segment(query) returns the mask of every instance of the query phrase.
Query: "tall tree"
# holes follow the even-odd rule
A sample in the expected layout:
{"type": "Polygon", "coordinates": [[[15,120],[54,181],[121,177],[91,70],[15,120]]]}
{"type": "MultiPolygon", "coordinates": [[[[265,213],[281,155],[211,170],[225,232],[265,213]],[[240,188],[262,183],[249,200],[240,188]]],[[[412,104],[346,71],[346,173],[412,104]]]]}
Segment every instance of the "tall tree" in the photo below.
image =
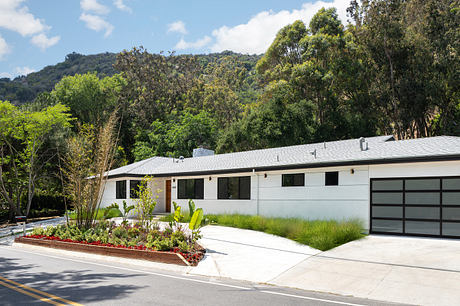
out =
{"type": "Polygon", "coordinates": [[[117,56],[117,60],[114,66],[117,70],[121,71],[127,82],[122,91],[122,97],[125,102],[126,107],[124,109],[132,114],[134,122],[137,128],[147,129],[154,120],[159,119],[165,119],[168,114],[175,110],[183,110],[184,98],[188,91],[195,86],[198,72],[200,68],[195,57],[186,55],[176,56],[172,53],[166,56],[162,53],[158,54],[153,54],[149,53],[142,47],[139,48],[134,48],[130,51],[123,51],[117,56]]]}
{"type": "Polygon", "coordinates": [[[3,200],[9,204],[10,210],[10,218],[23,212],[21,208],[21,204],[24,194],[26,199],[25,214],[29,213],[37,182],[47,163],[57,153],[51,148],[44,148],[44,145],[51,135],[63,127],[70,127],[70,116],[68,107],[61,104],[57,104],[36,112],[24,111],[9,103],[0,101],[0,195],[3,200]]]}
{"type": "Polygon", "coordinates": [[[166,122],[159,120],[154,121],[149,129],[141,132],[137,135],[137,139],[134,150],[134,154],[136,161],[145,159],[154,156],[172,156],[177,157],[181,156],[190,157],[194,149],[200,147],[205,147],[210,149],[214,149],[218,132],[218,122],[208,112],[202,111],[195,115],[187,111],[180,114],[173,113],[166,122]]]}
{"type": "MultiPolygon", "coordinates": [[[[125,83],[124,79],[118,74],[111,77],[107,77],[100,79],[95,72],[81,75],[77,74],[73,76],[67,76],[61,79],[56,85],[50,96],[55,101],[68,106],[75,117],[82,123],[87,123],[97,125],[103,124],[118,105],[118,98],[125,83]]],[[[46,97],[40,96],[41,100],[46,99],[46,97]]]]}
{"type": "Polygon", "coordinates": [[[452,114],[458,100],[459,42],[458,30],[459,26],[458,0],[444,0],[412,1],[398,0],[364,0],[361,4],[353,0],[348,10],[356,25],[350,28],[360,48],[368,75],[373,81],[369,89],[372,99],[376,102],[378,112],[383,114],[380,124],[381,132],[394,133],[400,138],[431,136],[435,133],[431,123],[439,113],[439,125],[443,130],[452,120],[452,114]]]}
{"type": "MultiPolygon", "coordinates": [[[[267,88],[280,81],[287,82],[297,99],[293,103],[303,100],[307,101],[315,105],[313,116],[318,128],[315,133],[315,138],[319,140],[338,139],[362,136],[374,135],[376,131],[371,104],[366,93],[367,83],[366,75],[359,72],[362,67],[357,51],[357,46],[352,36],[345,30],[339,19],[335,9],[326,9],[322,8],[312,19],[308,27],[301,21],[297,21],[285,27],[279,31],[274,41],[257,65],[257,70],[262,76],[267,88]]],[[[266,91],[263,95],[271,93],[266,91]]]]}

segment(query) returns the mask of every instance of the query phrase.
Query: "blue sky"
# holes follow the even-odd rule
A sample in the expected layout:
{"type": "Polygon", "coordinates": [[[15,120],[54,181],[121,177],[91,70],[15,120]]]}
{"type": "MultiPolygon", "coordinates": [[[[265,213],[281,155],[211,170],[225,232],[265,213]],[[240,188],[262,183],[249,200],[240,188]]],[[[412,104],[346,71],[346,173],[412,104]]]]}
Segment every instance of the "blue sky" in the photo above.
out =
{"type": "Polygon", "coordinates": [[[0,0],[0,77],[13,77],[39,70],[48,65],[53,65],[64,60],[66,54],[73,52],[85,54],[92,54],[104,52],[116,52],[142,45],[150,52],[169,51],[174,50],[178,53],[205,53],[229,50],[242,53],[257,54],[263,53],[272,41],[280,28],[299,19],[308,22],[315,12],[322,7],[336,7],[341,18],[345,23],[346,17],[345,10],[350,0],[239,0],[225,1],[213,0],[173,1],[137,0],[0,0]]]}

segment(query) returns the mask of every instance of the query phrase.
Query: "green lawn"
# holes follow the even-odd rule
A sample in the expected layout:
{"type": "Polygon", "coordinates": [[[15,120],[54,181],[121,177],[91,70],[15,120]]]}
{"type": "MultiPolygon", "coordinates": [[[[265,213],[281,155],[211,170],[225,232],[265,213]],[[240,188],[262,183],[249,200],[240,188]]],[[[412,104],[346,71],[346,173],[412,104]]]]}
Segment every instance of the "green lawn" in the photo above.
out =
{"type": "MultiPolygon", "coordinates": [[[[222,214],[218,215],[206,215],[204,220],[208,223],[238,228],[254,230],[263,232],[287,238],[323,251],[331,249],[351,241],[359,239],[365,236],[363,233],[363,226],[361,222],[357,220],[352,220],[340,222],[331,220],[315,220],[311,221],[295,218],[273,218],[257,216],[234,214],[222,214]]],[[[162,221],[169,221],[172,217],[169,215],[159,219],[162,221]]]]}

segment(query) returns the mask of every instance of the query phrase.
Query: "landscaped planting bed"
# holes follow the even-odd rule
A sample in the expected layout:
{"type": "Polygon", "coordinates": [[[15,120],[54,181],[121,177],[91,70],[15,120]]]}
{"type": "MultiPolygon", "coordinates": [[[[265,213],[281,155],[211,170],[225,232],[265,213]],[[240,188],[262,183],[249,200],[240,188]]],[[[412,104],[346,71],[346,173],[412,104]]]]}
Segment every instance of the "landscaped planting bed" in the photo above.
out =
{"type": "Polygon", "coordinates": [[[359,239],[365,236],[363,233],[363,224],[358,220],[339,221],[331,220],[307,220],[296,218],[274,218],[259,216],[232,214],[222,214],[218,215],[206,215],[205,218],[208,223],[226,226],[259,231],[287,238],[323,251],[326,251],[351,241],[359,239]]]}
{"type": "Polygon", "coordinates": [[[147,228],[137,225],[131,226],[126,224],[117,226],[112,222],[102,221],[85,231],[74,225],[59,225],[55,227],[41,228],[36,228],[30,235],[22,237],[16,239],[16,242],[69,250],[76,251],[94,253],[103,255],[116,256],[139,259],[143,259],[167,263],[191,265],[197,265],[200,260],[204,257],[205,250],[196,242],[196,238],[187,234],[185,230],[179,226],[173,228],[167,228],[161,231],[156,224],[147,228]]]}

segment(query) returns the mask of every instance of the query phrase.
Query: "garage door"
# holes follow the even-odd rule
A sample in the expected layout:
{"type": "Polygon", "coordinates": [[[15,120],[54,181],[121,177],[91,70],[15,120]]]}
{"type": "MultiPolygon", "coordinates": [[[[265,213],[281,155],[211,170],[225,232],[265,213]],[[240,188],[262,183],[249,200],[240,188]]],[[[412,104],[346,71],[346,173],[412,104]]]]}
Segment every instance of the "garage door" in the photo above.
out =
{"type": "Polygon", "coordinates": [[[424,236],[430,236],[456,238],[460,238],[460,177],[431,177],[429,178],[397,178],[371,179],[371,233],[424,236]]]}

